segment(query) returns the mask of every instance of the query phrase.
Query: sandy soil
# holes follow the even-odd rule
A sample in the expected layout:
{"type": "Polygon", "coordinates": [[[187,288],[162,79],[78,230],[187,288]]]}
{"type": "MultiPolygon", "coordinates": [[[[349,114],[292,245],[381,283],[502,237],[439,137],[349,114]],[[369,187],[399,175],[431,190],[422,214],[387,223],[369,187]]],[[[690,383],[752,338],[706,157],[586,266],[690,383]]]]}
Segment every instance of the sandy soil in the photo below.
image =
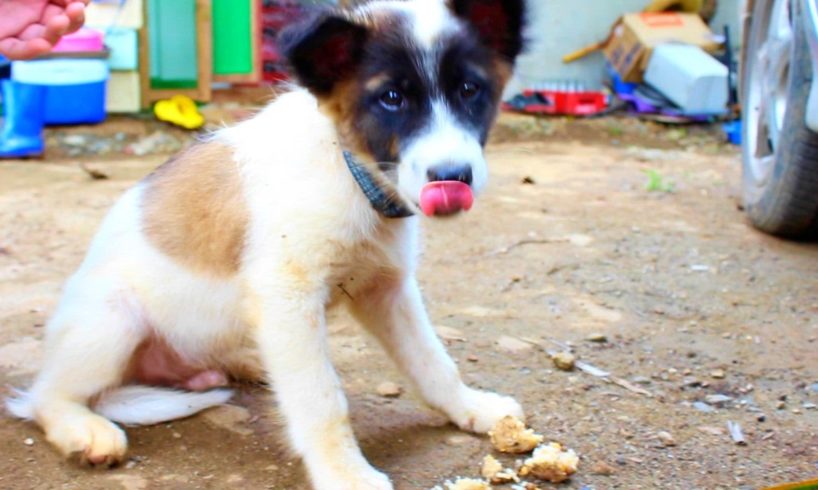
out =
{"type": "MultiPolygon", "coordinates": [[[[425,250],[421,279],[431,312],[469,384],[515,395],[525,405],[533,427],[581,454],[580,472],[564,488],[751,488],[818,475],[818,337],[818,246],[784,242],[752,231],[737,206],[738,159],[733,151],[692,144],[685,148],[646,149],[619,143],[621,130],[615,129],[596,139],[596,145],[550,134],[536,142],[495,143],[489,151],[494,181],[471,214],[459,219],[425,223],[425,250]],[[580,371],[558,372],[541,349],[514,339],[531,338],[559,351],[557,342],[569,343],[580,359],[631,383],[641,394],[580,371]],[[727,421],[740,423],[747,445],[734,444],[725,430],[727,421]],[[646,191],[649,170],[662,181],[658,191],[646,191]],[[599,333],[606,342],[586,340],[599,333]]],[[[245,385],[234,399],[235,406],[166,425],[129,430],[130,461],[111,471],[86,471],[60,460],[35,426],[0,415],[0,489],[307,488],[301,464],[286,451],[280,422],[264,388],[245,385]]],[[[110,180],[91,180],[70,159],[56,163],[8,162],[0,164],[0,396],[30,380],[39,363],[43,325],[58,296],[62,282],[77,265],[104,212],[122,191],[161,162],[160,156],[119,160],[99,159],[92,165],[110,175],[110,180]]],[[[371,462],[391,474],[398,489],[425,489],[456,475],[478,476],[479,461],[491,450],[487,439],[462,434],[419,403],[411,391],[394,400],[379,396],[375,388],[385,380],[405,385],[381,351],[342,315],[333,322],[333,353],[350,399],[355,429],[371,462]]]]}

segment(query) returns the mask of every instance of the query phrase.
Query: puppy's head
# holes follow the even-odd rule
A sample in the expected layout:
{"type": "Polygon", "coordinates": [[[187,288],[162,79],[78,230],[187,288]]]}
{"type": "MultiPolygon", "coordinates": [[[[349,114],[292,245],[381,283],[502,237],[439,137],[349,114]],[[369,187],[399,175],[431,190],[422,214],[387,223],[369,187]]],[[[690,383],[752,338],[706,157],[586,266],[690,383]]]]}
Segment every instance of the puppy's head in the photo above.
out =
{"type": "Polygon", "coordinates": [[[496,114],[501,93],[523,44],[524,0],[379,0],[348,11],[324,11],[308,22],[286,31],[282,37],[284,51],[299,82],[317,97],[323,110],[334,120],[343,144],[376,170],[386,174],[404,200],[419,206],[428,214],[450,214],[470,205],[471,192],[480,190],[488,177],[483,147],[496,114]]]}

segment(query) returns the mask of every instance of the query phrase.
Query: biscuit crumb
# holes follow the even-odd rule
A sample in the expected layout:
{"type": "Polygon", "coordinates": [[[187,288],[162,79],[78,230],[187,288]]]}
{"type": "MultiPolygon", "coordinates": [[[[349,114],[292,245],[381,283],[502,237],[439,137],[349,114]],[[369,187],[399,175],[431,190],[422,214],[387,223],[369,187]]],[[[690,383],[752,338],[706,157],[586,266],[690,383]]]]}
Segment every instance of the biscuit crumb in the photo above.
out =
{"type": "Polygon", "coordinates": [[[565,371],[571,371],[575,368],[576,357],[569,352],[560,352],[555,354],[552,358],[553,362],[558,369],[565,371]]]}
{"type": "Polygon", "coordinates": [[[513,470],[503,468],[502,464],[497,459],[490,455],[487,455],[483,460],[481,471],[481,475],[492,484],[502,484],[515,483],[519,482],[519,479],[513,470]]]}
{"type": "Polygon", "coordinates": [[[515,417],[511,416],[506,416],[497,423],[493,429],[489,433],[493,446],[500,452],[516,454],[526,453],[537,447],[543,440],[543,435],[535,434],[532,429],[527,429],[524,423],[515,417]]]}
{"type": "Polygon", "coordinates": [[[565,451],[559,443],[552,442],[550,444],[541,446],[534,450],[532,456],[524,461],[522,466],[519,470],[519,476],[526,476],[531,475],[539,479],[555,483],[559,483],[568,479],[572,474],[576,473],[579,460],[577,454],[572,450],[565,451]]]}
{"type": "Polygon", "coordinates": [[[459,478],[453,482],[449,481],[445,482],[442,488],[438,486],[433,488],[432,490],[492,490],[492,486],[483,480],[467,478],[459,478]]]}

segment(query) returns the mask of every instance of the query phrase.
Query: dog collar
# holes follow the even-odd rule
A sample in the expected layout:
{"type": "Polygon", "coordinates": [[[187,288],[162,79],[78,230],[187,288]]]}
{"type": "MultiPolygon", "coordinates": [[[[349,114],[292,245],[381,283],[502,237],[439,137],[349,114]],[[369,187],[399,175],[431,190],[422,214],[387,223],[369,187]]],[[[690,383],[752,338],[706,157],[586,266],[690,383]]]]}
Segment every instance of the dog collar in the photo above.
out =
{"type": "Polygon", "coordinates": [[[370,172],[358,161],[354,157],[351,152],[343,151],[344,159],[352,175],[365,195],[368,199],[373,208],[386,218],[403,218],[412,216],[415,213],[410,209],[395,196],[390,196],[375,180],[370,172]]]}

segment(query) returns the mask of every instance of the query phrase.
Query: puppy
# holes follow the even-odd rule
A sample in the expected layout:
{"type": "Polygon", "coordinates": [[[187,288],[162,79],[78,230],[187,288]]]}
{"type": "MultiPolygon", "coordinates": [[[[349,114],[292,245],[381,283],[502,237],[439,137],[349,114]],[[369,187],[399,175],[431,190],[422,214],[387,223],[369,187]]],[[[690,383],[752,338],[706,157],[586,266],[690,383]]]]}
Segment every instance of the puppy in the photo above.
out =
{"type": "Polygon", "coordinates": [[[504,86],[522,45],[523,0],[383,0],[349,10],[326,11],[283,35],[284,50],[300,84],[248,121],[222,131],[173,158],[124,194],[106,217],[78,271],[67,281],[61,302],[47,326],[45,364],[30,389],[7,403],[13,415],[37,421],[55,448],[95,466],[119,463],[126,452],[126,434],[116,424],[151,424],[183,417],[228,400],[227,380],[265,378],[272,384],[291,444],[304,461],[313,485],[318,490],[392,489],[389,479],[365,461],[350,427],[347,403],[327,352],[325,311],[343,304],[376,337],[425,400],[464,430],[484,433],[505,415],[524,416],[514,399],[466,387],[430,324],[415,277],[419,213],[437,217],[467,210],[488,176],[482,150],[504,86]]]}

